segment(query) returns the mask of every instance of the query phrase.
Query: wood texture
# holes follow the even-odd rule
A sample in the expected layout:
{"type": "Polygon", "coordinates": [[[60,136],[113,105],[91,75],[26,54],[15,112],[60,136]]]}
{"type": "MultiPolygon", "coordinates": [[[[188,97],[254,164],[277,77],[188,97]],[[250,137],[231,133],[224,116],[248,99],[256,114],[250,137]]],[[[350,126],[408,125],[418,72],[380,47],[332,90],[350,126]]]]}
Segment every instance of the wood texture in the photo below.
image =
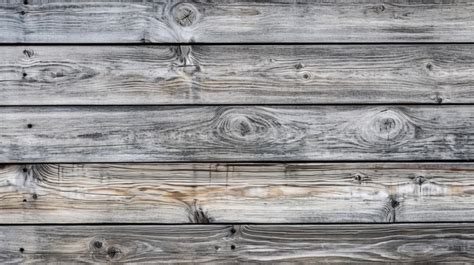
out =
{"type": "Polygon", "coordinates": [[[474,158],[474,133],[472,129],[474,121],[474,108],[470,106],[292,106],[269,107],[243,106],[221,107],[216,106],[198,107],[108,107],[0,107],[0,163],[55,162],[137,162],[192,161],[278,161],[282,160],[305,161],[349,160],[353,161],[374,160],[468,160],[474,158]]]}
{"type": "Polygon", "coordinates": [[[69,164],[11,165],[0,168],[0,213],[0,223],[27,223],[31,224],[48,223],[246,223],[327,223],[360,222],[423,222],[446,221],[474,221],[474,164],[468,163],[453,164],[435,163],[422,164],[407,163],[399,164],[395,163],[381,164],[375,163],[277,164],[200,164],[69,164]]]}
{"type": "Polygon", "coordinates": [[[313,1],[293,0],[100,0],[0,0],[0,264],[153,263],[271,264],[356,263],[470,263],[474,258],[474,45],[474,1],[462,0],[317,0],[313,1]]]}
{"type": "Polygon", "coordinates": [[[325,263],[329,262],[360,263],[374,262],[383,263],[414,263],[471,262],[474,257],[474,225],[459,223],[456,224],[392,225],[307,225],[281,225],[269,226],[260,225],[226,226],[222,225],[160,226],[0,226],[0,262],[5,263],[87,263],[97,262],[152,263],[207,263],[211,262],[220,264],[239,263],[325,263]]]}
{"type": "Polygon", "coordinates": [[[0,46],[0,105],[58,105],[78,104],[83,105],[124,104],[129,105],[152,104],[310,104],[359,103],[474,103],[474,50],[472,45],[299,45],[281,46],[277,45],[251,46],[205,45],[187,46],[0,46]]]}
{"type": "Polygon", "coordinates": [[[334,0],[300,1],[279,0],[263,1],[168,1],[164,0],[150,1],[88,1],[34,0],[0,0],[0,43],[127,43],[150,42],[162,43],[171,42],[221,42],[247,43],[256,42],[458,42],[472,42],[474,38],[474,5],[472,1],[464,0],[399,0],[393,1],[371,0],[350,0],[342,2],[334,0]]]}

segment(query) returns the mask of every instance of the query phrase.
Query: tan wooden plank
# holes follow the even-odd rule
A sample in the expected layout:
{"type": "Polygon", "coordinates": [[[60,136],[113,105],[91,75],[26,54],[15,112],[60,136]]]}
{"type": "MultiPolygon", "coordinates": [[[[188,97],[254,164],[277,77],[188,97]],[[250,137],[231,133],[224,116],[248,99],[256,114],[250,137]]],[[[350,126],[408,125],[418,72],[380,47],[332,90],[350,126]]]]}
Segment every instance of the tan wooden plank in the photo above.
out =
{"type": "Polygon", "coordinates": [[[474,132],[472,128],[474,121],[474,108],[470,106],[253,106],[160,107],[156,106],[140,107],[123,106],[111,107],[0,107],[0,163],[59,162],[154,162],[177,161],[325,161],[353,161],[462,160],[474,159],[474,132]]]}
{"type": "Polygon", "coordinates": [[[0,207],[0,223],[27,223],[31,224],[46,223],[247,223],[332,223],[357,222],[401,222],[474,221],[474,164],[468,163],[389,163],[255,164],[227,163],[213,164],[204,163],[170,164],[138,164],[68,164],[6,165],[0,171],[0,196],[2,200],[0,207]]]}
{"type": "Polygon", "coordinates": [[[467,0],[440,1],[436,0],[401,0],[393,1],[371,0],[350,0],[345,1],[329,0],[305,1],[274,0],[268,1],[174,1],[159,0],[155,1],[90,1],[82,0],[73,2],[61,0],[1,0],[0,5],[0,43],[127,43],[150,42],[160,43],[175,42],[189,43],[194,42],[232,42],[236,43],[263,42],[472,42],[474,38],[474,3],[467,0]]]}
{"type": "Polygon", "coordinates": [[[154,104],[271,104],[404,103],[474,103],[474,52],[472,45],[264,45],[236,46],[232,45],[162,46],[69,46],[0,46],[0,105],[67,105],[74,104],[85,105],[122,104],[129,105],[154,104]]]}
{"type": "Polygon", "coordinates": [[[456,224],[410,224],[388,225],[246,225],[225,226],[223,225],[137,226],[0,226],[0,262],[5,263],[103,263],[108,262],[141,263],[256,263],[325,263],[329,262],[358,263],[376,262],[381,263],[412,263],[471,262],[474,257],[474,228],[472,224],[454,223],[456,224]]]}

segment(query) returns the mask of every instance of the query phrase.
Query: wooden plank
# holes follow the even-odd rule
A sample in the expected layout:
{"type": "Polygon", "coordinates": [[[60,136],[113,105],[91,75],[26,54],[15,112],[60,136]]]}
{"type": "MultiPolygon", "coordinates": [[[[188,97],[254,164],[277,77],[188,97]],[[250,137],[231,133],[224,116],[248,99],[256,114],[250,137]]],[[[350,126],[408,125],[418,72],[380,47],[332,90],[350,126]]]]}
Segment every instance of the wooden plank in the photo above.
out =
{"type": "Polygon", "coordinates": [[[60,105],[77,104],[82,105],[123,104],[128,105],[151,104],[304,104],[365,103],[474,103],[474,50],[472,45],[295,45],[258,46],[199,45],[193,46],[0,46],[0,105],[60,105]]]}
{"type": "Polygon", "coordinates": [[[474,2],[466,0],[399,0],[393,1],[371,0],[348,0],[343,2],[334,0],[300,1],[281,0],[261,1],[250,0],[230,1],[168,1],[164,0],[144,1],[125,0],[105,1],[23,0],[0,0],[0,42],[7,43],[127,43],[150,42],[160,43],[179,42],[185,43],[196,42],[246,43],[261,42],[472,42],[474,38],[474,2]]]}
{"type": "Polygon", "coordinates": [[[210,164],[206,163],[190,164],[140,164],[65,164],[7,165],[0,169],[0,196],[2,200],[0,207],[0,223],[7,224],[22,223],[26,224],[51,223],[246,223],[331,223],[357,222],[423,222],[446,221],[474,221],[474,163],[445,164],[441,163],[396,163],[380,164],[376,163],[278,164],[210,164]]]}
{"type": "Polygon", "coordinates": [[[414,160],[468,160],[474,158],[474,106],[293,106],[249,106],[163,107],[151,106],[133,107],[129,106],[103,107],[0,107],[0,163],[85,162],[150,162],[185,161],[315,161],[414,160]]]}
{"type": "Polygon", "coordinates": [[[229,225],[131,226],[0,226],[0,261],[14,263],[96,263],[100,262],[149,263],[215,263],[219,264],[250,263],[314,263],[341,262],[414,263],[471,262],[474,257],[474,228],[473,224],[458,223],[454,224],[413,224],[383,225],[229,225]]]}

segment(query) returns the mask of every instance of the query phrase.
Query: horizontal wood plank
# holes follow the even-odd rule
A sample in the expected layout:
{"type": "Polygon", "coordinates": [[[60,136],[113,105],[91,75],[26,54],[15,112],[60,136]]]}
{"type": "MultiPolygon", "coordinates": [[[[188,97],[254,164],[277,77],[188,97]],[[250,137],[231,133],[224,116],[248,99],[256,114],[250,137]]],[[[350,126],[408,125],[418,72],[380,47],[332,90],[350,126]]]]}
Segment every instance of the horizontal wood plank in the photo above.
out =
{"type": "Polygon", "coordinates": [[[287,42],[474,42],[474,3],[466,0],[441,1],[437,0],[399,0],[393,1],[371,0],[351,0],[345,1],[329,0],[307,1],[274,0],[268,1],[173,1],[161,0],[147,1],[119,0],[109,1],[17,0],[0,0],[0,43],[132,43],[147,42],[162,43],[179,42],[183,43],[200,42],[206,43],[217,42],[224,43],[287,42]]]}
{"type": "Polygon", "coordinates": [[[474,106],[272,106],[242,106],[170,107],[144,106],[140,107],[122,106],[110,107],[0,107],[0,163],[87,162],[154,162],[177,161],[313,161],[416,160],[469,160],[474,158],[474,106]]]}
{"type": "Polygon", "coordinates": [[[139,164],[65,164],[5,165],[0,171],[0,212],[0,223],[7,224],[22,223],[26,224],[51,223],[276,223],[408,222],[461,221],[474,221],[474,164],[468,163],[447,164],[443,163],[395,163],[381,164],[377,163],[295,164],[223,164],[139,164]]]}
{"type": "Polygon", "coordinates": [[[113,104],[117,105],[164,104],[266,104],[409,103],[474,103],[474,49],[472,45],[316,45],[258,46],[199,45],[195,46],[0,46],[0,105],[96,105],[113,104]]]}
{"type": "Polygon", "coordinates": [[[5,263],[81,263],[114,262],[137,263],[216,263],[220,264],[239,263],[317,263],[338,262],[351,263],[355,262],[406,263],[471,262],[474,257],[474,226],[470,224],[457,223],[450,224],[356,225],[199,225],[177,226],[50,226],[0,226],[0,262],[5,263]]]}

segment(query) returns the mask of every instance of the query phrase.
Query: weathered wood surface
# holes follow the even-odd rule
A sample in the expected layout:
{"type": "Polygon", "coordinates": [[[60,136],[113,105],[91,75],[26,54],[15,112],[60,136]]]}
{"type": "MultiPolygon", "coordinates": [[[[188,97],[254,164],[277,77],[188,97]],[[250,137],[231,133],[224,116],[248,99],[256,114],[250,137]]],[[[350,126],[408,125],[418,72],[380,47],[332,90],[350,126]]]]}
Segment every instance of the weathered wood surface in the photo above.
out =
{"type": "Polygon", "coordinates": [[[412,163],[366,164],[362,163],[346,164],[214,164],[200,163],[196,164],[67,164],[7,165],[0,169],[0,196],[2,200],[0,207],[0,223],[121,223],[294,223],[397,222],[474,221],[474,163],[447,164],[441,163],[416,164],[412,163]]]}
{"type": "Polygon", "coordinates": [[[261,262],[270,263],[291,262],[310,263],[343,262],[347,263],[358,262],[432,263],[445,262],[471,262],[474,258],[474,226],[470,224],[458,223],[454,224],[438,224],[360,225],[228,225],[132,226],[0,226],[0,263],[73,263],[110,262],[143,263],[226,263],[254,263],[261,262]]]}
{"type": "Polygon", "coordinates": [[[170,42],[228,42],[387,42],[474,42],[474,2],[466,0],[399,0],[393,1],[371,0],[350,0],[346,1],[328,0],[306,1],[275,0],[267,1],[168,1],[164,0],[150,1],[88,1],[34,0],[0,0],[0,43],[97,43],[120,42],[124,43],[155,42],[159,43],[170,42]]]}
{"type": "Polygon", "coordinates": [[[0,105],[11,105],[124,104],[128,105],[151,104],[287,104],[380,103],[474,103],[474,50],[472,45],[343,45],[237,46],[198,46],[0,46],[0,105]]]}
{"type": "Polygon", "coordinates": [[[474,106],[298,106],[231,106],[181,107],[159,106],[77,107],[0,107],[0,163],[55,162],[142,162],[187,161],[313,161],[346,160],[356,161],[371,160],[468,160],[474,158],[474,106]]]}

